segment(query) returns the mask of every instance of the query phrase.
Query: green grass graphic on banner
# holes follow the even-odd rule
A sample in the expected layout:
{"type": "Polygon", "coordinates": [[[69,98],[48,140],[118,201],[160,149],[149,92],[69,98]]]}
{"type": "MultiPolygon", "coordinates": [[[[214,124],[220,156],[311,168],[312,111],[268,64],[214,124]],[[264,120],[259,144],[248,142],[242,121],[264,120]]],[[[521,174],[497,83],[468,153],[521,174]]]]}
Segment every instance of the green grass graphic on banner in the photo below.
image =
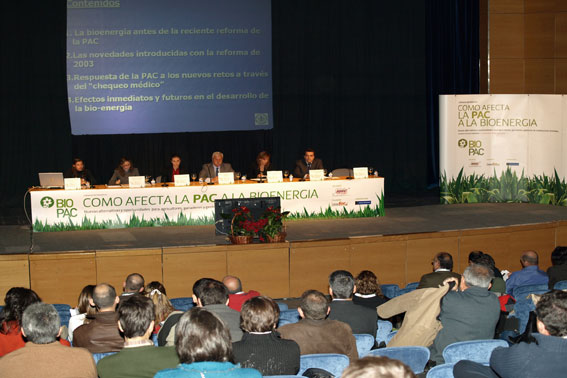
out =
{"type": "Polygon", "coordinates": [[[483,203],[487,202],[500,203],[517,203],[521,202],[567,206],[567,185],[564,179],[560,178],[557,172],[551,177],[545,175],[529,177],[524,177],[524,172],[519,176],[509,168],[498,176],[495,171],[492,177],[474,174],[468,175],[463,174],[463,167],[456,178],[448,180],[445,173],[441,176],[440,183],[441,196],[440,200],[442,204],[471,203],[483,203]]]}

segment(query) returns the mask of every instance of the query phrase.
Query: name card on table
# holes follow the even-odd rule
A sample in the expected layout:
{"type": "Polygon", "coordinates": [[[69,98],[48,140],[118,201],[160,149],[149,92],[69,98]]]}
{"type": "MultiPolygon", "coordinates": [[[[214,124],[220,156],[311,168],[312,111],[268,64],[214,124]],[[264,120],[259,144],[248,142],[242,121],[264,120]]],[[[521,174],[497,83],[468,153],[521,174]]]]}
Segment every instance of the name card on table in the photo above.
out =
{"type": "Polygon", "coordinates": [[[232,172],[220,172],[218,175],[218,183],[221,184],[233,184],[234,182],[234,173],[232,172]]]}
{"type": "Polygon", "coordinates": [[[145,186],[145,176],[130,176],[128,179],[128,183],[130,188],[144,188],[145,186]]]}
{"type": "Polygon", "coordinates": [[[181,186],[189,186],[190,184],[190,175],[188,174],[177,174],[179,175],[174,175],[174,184],[176,187],[181,186]]]}
{"type": "Polygon", "coordinates": [[[282,171],[267,171],[267,179],[268,183],[282,183],[283,181],[283,176],[282,171]]]}
{"type": "Polygon", "coordinates": [[[65,190],[80,190],[81,188],[81,179],[79,178],[65,178],[64,181],[64,186],[65,190]]]}
{"type": "Polygon", "coordinates": [[[367,179],[368,177],[368,168],[366,167],[355,167],[357,168],[353,168],[353,175],[355,179],[367,179]]]}
{"type": "Polygon", "coordinates": [[[318,169],[314,170],[310,170],[309,172],[309,175],[310,181],[323,181],[325,176],[324,175],[324,170],[322,169],[318,169]]]}

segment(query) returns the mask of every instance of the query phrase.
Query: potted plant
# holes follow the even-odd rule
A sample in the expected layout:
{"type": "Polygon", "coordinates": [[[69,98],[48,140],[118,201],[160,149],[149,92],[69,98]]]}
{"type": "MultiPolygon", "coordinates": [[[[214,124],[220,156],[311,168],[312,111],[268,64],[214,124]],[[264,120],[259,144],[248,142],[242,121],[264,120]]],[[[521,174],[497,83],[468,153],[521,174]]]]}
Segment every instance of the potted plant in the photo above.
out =
{"type": "Polygon", "coordinates": [[[254,224],[255,223],[249,209],[245,206],[241,206],[232,210],[233,213],[231,223],[231,233],[229,236],[231,243],[236,244],[248,244],[253,242],[253,238],[257,231],[254,224]]]}
{"type": "Polygon", "coordinates": [[[285,227],[283,223],[290,211],[282,212],[280,207],[274,208],[273,206],[269,206],[262,215],[260,219],[263,222],[258,232],[260,240],[270,242],[284,242],[287,235],[285,231],[285,227]]]}

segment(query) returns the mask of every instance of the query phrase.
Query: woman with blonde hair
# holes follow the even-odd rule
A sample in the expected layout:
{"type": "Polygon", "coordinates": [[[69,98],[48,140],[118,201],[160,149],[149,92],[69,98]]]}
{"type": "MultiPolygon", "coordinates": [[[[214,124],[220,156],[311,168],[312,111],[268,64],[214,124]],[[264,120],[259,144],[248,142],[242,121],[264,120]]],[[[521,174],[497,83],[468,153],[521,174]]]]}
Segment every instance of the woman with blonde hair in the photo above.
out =
{"type": "Polygon", "coordinates": [[[154,330],[153,334],[157,334],[159,330],[167,318],[171,313],[175,311],[173,306],[167,297],[165,287],[159,281],[154,281],[149,283],[146,287],[146,296],[150,298],[154,304],[155,314],[155,322],[154,330]]]}

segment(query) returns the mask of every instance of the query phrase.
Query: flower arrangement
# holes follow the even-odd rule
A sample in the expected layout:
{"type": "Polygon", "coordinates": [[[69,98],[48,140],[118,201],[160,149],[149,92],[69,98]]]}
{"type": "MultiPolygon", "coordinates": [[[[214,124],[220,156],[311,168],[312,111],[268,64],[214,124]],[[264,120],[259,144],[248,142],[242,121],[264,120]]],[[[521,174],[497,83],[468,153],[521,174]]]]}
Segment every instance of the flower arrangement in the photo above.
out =
{"type": "Polygon", "coordinates": [[[260,219],[266,221],[259,233],[259,237],[262,242],[265,238],[274,239],[284,231],[284,226],[283,222],[290,211],[282,212],[280,207],[276,208],[270,206],[264,212],[260,219]]]}
{"type": "MultiPolygon", "coordinates": [[[[283,221],[290,212],[281,212],[281,208],[276,208],[269,206],[258,220],[254,220],[249,208],[242,206],[232,210],[231,230],[230,241],[237,244],[251,243],[253,237],[257,235],[261,242],[270,241],[277,238],[283,232],[284,228],[283,221]]],[[[280,241],[278,238],[276,241],[280,241]]]]}

